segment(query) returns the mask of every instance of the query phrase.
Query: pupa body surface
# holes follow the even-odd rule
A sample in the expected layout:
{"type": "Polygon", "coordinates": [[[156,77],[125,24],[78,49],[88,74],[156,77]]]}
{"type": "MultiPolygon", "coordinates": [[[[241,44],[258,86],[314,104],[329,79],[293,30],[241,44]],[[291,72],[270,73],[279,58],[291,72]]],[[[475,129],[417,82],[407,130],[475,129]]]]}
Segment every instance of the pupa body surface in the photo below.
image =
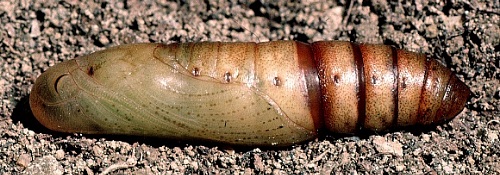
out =
{"type": "Polygon", "coordinates": [[[324,129],[334,133],[355,133],[361,130],[384,131],[397,127],[436,124],[450,120],[462,110],[470,93],[469,88],[449,70],[435,60],[419,54],[383,45],[360,44],[338,41],[322,41],[309,44],[293,41],[274,41],[261,43],[231,43],[215,42],[160,44],[131,44],[114,47],[61,63],[50,68],[37,79],[30,97],[30,105],[35,116],[44,126],[55,131],[68,132],[146,136],[186,140],[201,140],[247,146],[284,146],[299,143],[316,137],[319,130],[324,129]]]}

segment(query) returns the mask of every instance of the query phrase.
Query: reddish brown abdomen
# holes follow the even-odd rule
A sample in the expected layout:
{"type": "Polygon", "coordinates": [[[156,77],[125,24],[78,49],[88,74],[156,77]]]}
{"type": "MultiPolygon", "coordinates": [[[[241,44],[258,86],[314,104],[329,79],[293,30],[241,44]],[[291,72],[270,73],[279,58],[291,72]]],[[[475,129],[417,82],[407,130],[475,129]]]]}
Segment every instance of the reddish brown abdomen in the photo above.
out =
{"type": "Polygon", "coordinates": [[[334,41],[313,42],[312,46],[317,64],[321,85],[324,120],[326,128],[335,133],[355,133],[362,128],[374,131],[383,131],[393,128],[420,124],[424,125],[441,123],[452,118],[462,110],[470,93],[468,87],[462,82],[448,69],[433,59],[428,59],[425,55],[406,51],[383,45],[363,44],[359,45],[348,42],[334,41]]]}

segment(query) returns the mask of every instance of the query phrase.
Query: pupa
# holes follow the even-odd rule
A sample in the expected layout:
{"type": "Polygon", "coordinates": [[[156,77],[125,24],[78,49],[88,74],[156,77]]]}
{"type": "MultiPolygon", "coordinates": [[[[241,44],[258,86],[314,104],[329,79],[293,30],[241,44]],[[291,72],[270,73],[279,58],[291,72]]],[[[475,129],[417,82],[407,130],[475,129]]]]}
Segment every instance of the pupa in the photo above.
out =
{"type": "Polygon", "coordinates": [[[121,45],[60,63],[50,68],[37,79],[30,94],[30,105],[34,115],[40,123],[52,130],[71,133],[148,136],[172,139],[189,140],[200,140],[235,145],[258,146],[284,146],[296,144],[315,138],[320,130],[336,133],[355,133],[361,130],[382,131],[416,125],[438,124],[450,120],[461,112],[471,92],[451,71],[437,61],[422,54],[407,51],[384,45],[362,44],[340,41],[321,41],[310,44],[294,41],[272,41],[263,43],[241,42],[236,43],[210,42],[162,44],[149,43],[121,45]]]}

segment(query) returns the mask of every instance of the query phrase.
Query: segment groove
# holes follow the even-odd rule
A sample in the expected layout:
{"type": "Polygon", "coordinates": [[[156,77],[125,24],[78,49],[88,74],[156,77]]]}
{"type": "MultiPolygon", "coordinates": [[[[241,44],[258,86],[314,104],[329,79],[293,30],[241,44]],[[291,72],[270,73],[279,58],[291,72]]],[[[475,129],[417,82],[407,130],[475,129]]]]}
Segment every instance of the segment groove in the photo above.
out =
{"type": "Polygon", "coordinates": [[[397,123],[399,115],[398,113],[399,111],[399,103],[398,99],[399,91],[399,79],[398,60],[398,51],[396,48],[392,47],[391,48],[392,54],[392,58],[394,79],[393,90],[392,88],[393,96],[394,108],[392,124],[391,128],[393,128],[397,127],[398,123],[397,123]]]}
{"type": "Polygon", "coordinates": [[[365,121],[366,117],[366,91],[364,75],[364,68],[363,55],[360,48],[360,45],[352,43],[351,44],[352,48],[356,66],[357,70],[358,86],[357,86],[358,108],[358,121],[356,125],[356,127],[358,131],[364,128],[365,121]]]}

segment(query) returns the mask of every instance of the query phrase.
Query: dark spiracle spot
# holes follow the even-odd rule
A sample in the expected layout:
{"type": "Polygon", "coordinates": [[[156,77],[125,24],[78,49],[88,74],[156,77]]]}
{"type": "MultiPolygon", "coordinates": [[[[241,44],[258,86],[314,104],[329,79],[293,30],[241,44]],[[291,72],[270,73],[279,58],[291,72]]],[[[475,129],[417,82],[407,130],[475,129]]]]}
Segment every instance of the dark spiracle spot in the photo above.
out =
{"type": "Polygon", "coordinates": [[[281,79],[278,77],[274,77],[273,81],[273,85],[277,86],[281,86],[281,79]]]}
{"type": "Polygon", "coordinates": [[[93,76],[95,72],[94,71],[94,67],[92,66],[90,66],[87,71],[87,73],[89,76],[93,76]]]}
{"type": "Polygon", "coordinates": [[[230,72],[226,72],[224,75],[224,79],[228,84],[231,80],[231,73],[230,72]]]}
{"type": "Polygon", "coordinates": [[[195,67],[192,71],[192,74],[195,76],[200,76],[200,72],[199,68],[195,67]]]}
{"type": "Polygon", "coordinates": [[[333,78],[334,78],[335,85],[336,84],[338,84],[340,80],[340,76],[337,74],[336,75],[335,74],[333,78]]]}
{"type": "Polygon", "coordinates": [[[407,77],[403,77],[402,82],[402,86],[401,84],[402,89],[406,89],[407,85],[406,83],[407,79],[407,77]]]}
{"type": "Polygon", "coordinates": [[[377,77],[376,76],[372,76],[371,79],[372,84],[377,84],[377,77]]]}

